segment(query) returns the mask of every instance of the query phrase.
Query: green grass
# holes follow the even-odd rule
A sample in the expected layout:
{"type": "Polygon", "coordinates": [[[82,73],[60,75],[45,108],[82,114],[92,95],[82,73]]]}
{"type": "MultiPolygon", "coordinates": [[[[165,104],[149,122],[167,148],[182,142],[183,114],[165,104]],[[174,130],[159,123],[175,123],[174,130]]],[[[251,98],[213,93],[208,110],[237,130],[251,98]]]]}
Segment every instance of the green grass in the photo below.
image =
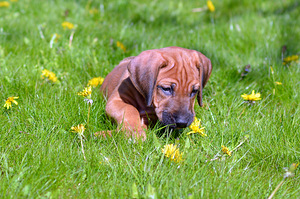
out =
{"type": "MultiPolygon", "coordinates": [[[[214,13],[207,12],[193,13],[191,9],[205,6],[207,1],[120,1],[54,1],[20,0],[16,2],[10,2],[10,8],[0,8],[0,98],[1,102],[0,119],[0,198],[131,198],[134,194],[133,184],[137,186],[139,197],[146,199],[149,195],[148,187],[152,186],[158,198],[186,198],[190,197],[215,198],[267,198],[283,178],[283,168],[300,161],[300,96],[300,65],[295,63],[289,67],[283,66],[281,59],[281,47],[286,44],[287,50],[284,56],[300,54],[300,6],[296,0],[274,1],[251,0],[233,1],[235,0],[213,1],[216,8],[214,13]],[[80,148],[80,140],[69,128],[81,123],[86,123],[88,107],[81,96],[76,95],[92,77],[105,76],[125,57],[138,55],[141,51],[168,46],[179,46],[200,51],[212,60],[213,68],[212,75],[204,91],[205,108],[195,107],[197,117],[200,118],[208,136],[186,135],[187,130],[177,139],[156,137],[157,129],[149,129],[146,142],[129,143],[120,132],[116,131],[112,138],[106,140],[93,137],[93,133],[100,130],[117,129],[105,116],[105,102],[100,95],[99,88],[93,90],[92,98],[94,102],[91,109],[89,129],[85,133],[87,138],[84,142],[85,154],[88,161],[84,161],[80,148]],[[184,152],[184,161],[179,165],[163,157],[161,150],[164,144],[178,143],[180,151],[184,152]],[[215,161],[207,161],[221,153],[221,144],[231,149],[235,148],[247,134],[250,138],[230,157],[225,156],[215,161]],[[263,99],[252,106],[247,105],[239,95],[245,93],[250,94],[252,90],[261,93],[263,99]],[[40,78],[42,69],[53,71],[59,79],[59,83],[52,84],[40,78]],[[71,48],[69,46],[70,30],[64,30],[61,25],[65,20],[77,24],[71,48]],[[18,104],[7,110],[3,107],[6,99],[11,96],[19,96],[18,104]],[[243,67],[251,63],[251,71],[244,80],[239,81],[243,67]],[[57,33],[62,36],[50,47],[50,41],[53,33],[57,33]],[[128,48],[125,53],[115,45],[118,40],[128,48]],[[90,8],[96,8],[99,12],[95,14],[88,13],[90,8]],[[273,84],[276,81],[282,82],[281,86],[273,84]],[[39,26],[45,38],[40,37],[39,26]],[[274,69],[274,75],[270,70],[271,65],[274,69]]],[[[294,177],[287,179],[274,198],[297,198],[300,194],[299,168],[294,177]]]]}

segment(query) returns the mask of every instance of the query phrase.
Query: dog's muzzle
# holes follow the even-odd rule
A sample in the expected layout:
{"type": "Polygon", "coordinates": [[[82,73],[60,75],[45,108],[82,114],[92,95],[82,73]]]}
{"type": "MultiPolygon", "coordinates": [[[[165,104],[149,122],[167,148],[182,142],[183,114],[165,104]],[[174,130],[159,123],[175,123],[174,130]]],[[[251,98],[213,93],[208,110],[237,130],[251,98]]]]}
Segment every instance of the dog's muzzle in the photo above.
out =
{"type": "Polygon", "coordinates": [[[194,116],[192,112],[180,112],[173,114],[166,111],[163,111],[162,116],[162,121],[163,125],[169,126],[171,128],[185,128],[191,125],[192,121],[193,123],[194,116]]]}

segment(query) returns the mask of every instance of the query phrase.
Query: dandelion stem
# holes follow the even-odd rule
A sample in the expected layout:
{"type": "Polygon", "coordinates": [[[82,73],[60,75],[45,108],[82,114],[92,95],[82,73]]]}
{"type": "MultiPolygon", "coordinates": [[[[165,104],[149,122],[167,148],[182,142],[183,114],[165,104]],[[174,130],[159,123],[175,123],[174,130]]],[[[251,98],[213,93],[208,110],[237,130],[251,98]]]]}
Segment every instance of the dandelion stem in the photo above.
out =
{"type": "Polygon", "coordinates": [[[91,103],[87,103],[89,104],[88,112],[87,121],[87,125],[86,125],[88,129],[89,122],[89,118],[90,112],[91,103]]]}
{"type": "Polygon", "coordinates": [[[202,12],[208,10],[208,8],[206,7],[202,7],[200,8],[196,8],[192,9],[192,12],[202,12]]]}
{"type": "Polygon", "coordinates": [[[73,35],[74,37],[75,30],[73,30],[70,36],[69,43],[69,47],[71,47],[73,39],[73,35]]]}
{"type": "MultiPolygon", "coordinates": [[[[229,151],[229,152],[233,153],[235,151],[249,139],[249,137],[247,134],[243,139],[233,150],[229,151]]],[[[206,162],[210,161],[214,161],[217,160],[222,157],[219,153],[215,155],[213,159],[207,160],[206,161],[206,162]]]]}
{"type": "Polygon", "coordinates": [[[241,143],[237,145],[231,152],[234,152],[236,150],[243,144],[248,140],[248,138],[244,138],[244,140],[240,142],[241,143]]]}
{"type": "Polygon", "coordinates": [[[83,140],[82,136],[80,136],[81,146],[82,151],[84,158],[85,162],[86,160],[83,144],[83,140]]]}
{"type": "Polygon", "coordinates": [[[54,47],[53,46],[53,44],[56,38],[56,34],[54,34],[51,39],[50,42],[50,48],[54,47]]]}
{"type": "Polygon", "coordinates": [[[38,29],[40,34],[41,39],[43,39],[44,41],[45,38],[43,34],[42,27],[41,25],[38,25],[38,29]]]}
{"type": "Polygon", "coordinates": [[[277,186],[270,196],[269,195],[268,199],[272,199],[275,194],[282,185],[284,182],[286,178],[284,178],[277,186]]]}
{"type": "Polygon", "coordinates": [[[219,159],[221,156],[220,154],[216,154],[213,159],[207,160],[205,161],[207,162],[211,161],[211,162],[219,159]]]}

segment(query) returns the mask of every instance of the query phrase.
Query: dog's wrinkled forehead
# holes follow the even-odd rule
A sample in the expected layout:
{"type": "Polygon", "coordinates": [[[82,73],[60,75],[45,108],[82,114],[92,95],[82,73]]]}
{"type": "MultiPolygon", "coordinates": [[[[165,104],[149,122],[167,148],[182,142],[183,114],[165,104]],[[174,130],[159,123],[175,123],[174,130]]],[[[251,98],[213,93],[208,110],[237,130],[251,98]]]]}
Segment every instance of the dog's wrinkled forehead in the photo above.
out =
{"type": "Polygon", "coordinates": [[[193,53],[193,51],[178,51],[174,52],[170,51],[172,52],[163,53],[163,56],[166,62],[166,66],[162,67],[159,73],[157,78],[158,82],[164,80],[162,79],[169,80],[173,79],[180,85],[185,86],[185,84],[188,84],[192,82],[190,81],[198,81],[199,77],[199,70],[197,66],[199,62],[199,58],[198,58],[197,54],[193,53]]]}
{"type": "Polygon", "coordinates": [[[194,65],[198,63],[199,63],[200,60],[198,55],[197,52],[198,51],[193,50],[185,49],[177,47],[169,47],[165,48],[159,49],[158,50],[167,61],[171,63],[169,64],[175,63],[179,65],[194,65]]]}

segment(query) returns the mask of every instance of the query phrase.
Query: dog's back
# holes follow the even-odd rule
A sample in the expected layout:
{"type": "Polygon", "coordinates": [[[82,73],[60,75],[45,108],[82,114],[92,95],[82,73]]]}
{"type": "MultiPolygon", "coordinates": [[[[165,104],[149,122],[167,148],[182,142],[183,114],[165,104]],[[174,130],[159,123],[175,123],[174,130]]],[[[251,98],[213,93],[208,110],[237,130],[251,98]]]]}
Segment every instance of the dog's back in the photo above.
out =
{"type": "Polygon", "coordinates": [[[100,89],[101,93],[102,92],[106,99],[108,99],[111,95],[114,89],[119,85],[121,81],[128,77],[127,66],[129,63],[134,57],[133,55],[132,57],[130,57],[126,58],[119,63],[106,77],[100,89]]]}

